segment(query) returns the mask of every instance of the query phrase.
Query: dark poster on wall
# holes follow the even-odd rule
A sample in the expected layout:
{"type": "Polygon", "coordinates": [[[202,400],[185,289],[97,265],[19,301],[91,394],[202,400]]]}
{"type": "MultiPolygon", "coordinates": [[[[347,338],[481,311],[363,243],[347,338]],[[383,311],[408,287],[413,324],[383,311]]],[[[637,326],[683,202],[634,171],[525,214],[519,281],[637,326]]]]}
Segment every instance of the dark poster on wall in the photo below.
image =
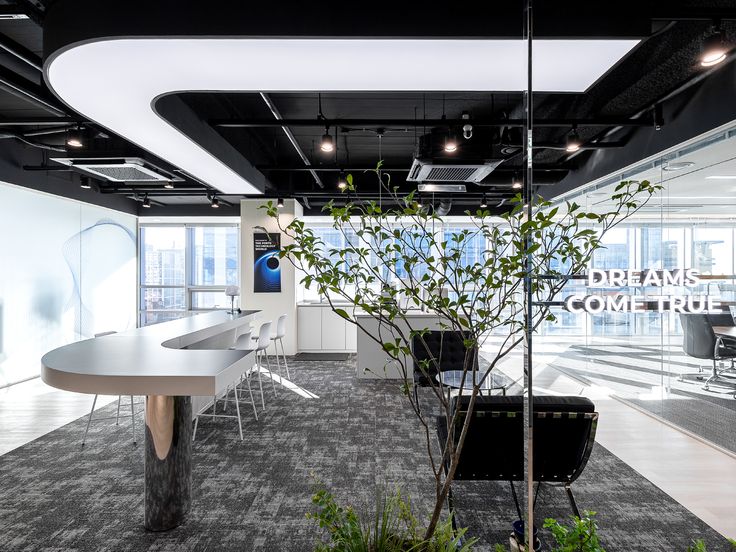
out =
{"type": "Polygon", "coordinates": [[[280,234],[276,233],[267,234],[265,233],[254,233],[254,293],[276,293],[281,292],[281,272],[280,268],[281,261],[278,256],[280,248],[280,234]]]}

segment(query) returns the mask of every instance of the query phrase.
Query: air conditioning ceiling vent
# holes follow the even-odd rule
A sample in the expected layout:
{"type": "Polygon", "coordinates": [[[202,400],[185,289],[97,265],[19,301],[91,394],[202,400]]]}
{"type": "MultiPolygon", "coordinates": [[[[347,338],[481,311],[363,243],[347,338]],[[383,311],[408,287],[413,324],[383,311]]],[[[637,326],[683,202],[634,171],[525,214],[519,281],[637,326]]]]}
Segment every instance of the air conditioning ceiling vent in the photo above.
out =
{"type": "Polygon", "coordinates": [[[444,164],[440,162],[423,161],[415,158],[407,178],[408,181],[423,182],[458,182],[479,183],[495,169],[503,160],[492,160],[479,164],[444,164]]]}
{"type": "Polygon", "coordinates": [[[149,167],[150,165],[140,158],[111,159],[107,158],[54,158],[53,160],[67,165],[76,170],[103,180],[114,182],[136,183],[170,181],[173,177],[169,174],[163,174],[149,167]]]}

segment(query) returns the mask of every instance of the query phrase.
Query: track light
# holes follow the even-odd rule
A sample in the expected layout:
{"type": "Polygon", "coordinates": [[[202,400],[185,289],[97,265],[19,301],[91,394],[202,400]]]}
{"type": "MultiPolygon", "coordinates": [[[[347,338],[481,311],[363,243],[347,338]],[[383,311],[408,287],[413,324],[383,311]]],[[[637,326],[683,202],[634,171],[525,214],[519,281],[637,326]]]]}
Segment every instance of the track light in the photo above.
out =
{"type": "Polygon", "coordinates": [[[150,208],[151,206],[151,202],[147,195],[146,194],[142,203],[142,207],[145,208],[150,208]]]}
{"type": "Polygon", "coordinates": [[[163,186],[164,188],[169,189],[173,189],[174,187],[173,183],[170,181],[166,181],[163,186]]]}
{"type": "Polygon", "coordinates": [[[219,199],[215,196],[214,195],[211,199],[211,208],[215,208],[216,209],[220,207],[220,203],[219,199]]]}
{"type": "Polygon", "coordinates": [[[334,144],[332,136],[329,133],[329,127],[325,127],[325,133],[322,137],[320,147],[321,151],[328,153],[334,151],[334,144]]]}
{"type": "Polygon", "coordinates": [[[455,138],[454,134],[450,134],[445,138],[444,150],[449,153],[455,152],[457,149],[457,142],[455,138]]]}
{"type": "Polygon", "coordinates": [[[88,189],[92,188],[90,178],[86,176],[81,176],[80,179],[80,187],[84,189],[88,189]]]}
{"type": "Polygon", "coordinates": [[[344,172],[340,170],[337,186],[340,190],[345,190],[347,187],[347,183],[344,172]]]}
{"type": "Polygon", "coordinates": [[[516,173],[512,179],[512,189],[513,189],[517,190],[522,188],[523,184],[521,180],[518,176],[516,173]]]}
{"type": "Polygon", "coordinates": [[[581,143],[579,137],[575,128],[573,128],[567,136],[566,140],[566,144],[565,151],[570,152],[568,153],[576,152],[580,149],[581,143]]]}
{"type": "Polygon", "coordinates": [[[726,44],[724,34],[722,30],[717,28],[714,33],[707,37],[703,42],[702,52],[700,58],[700,62],[701,66],[708,67],[716,65],[725,60],[729,49],[726,44]]]}
{"type": "Polygon", "coordinates": [[[487,203],[486,196],[487,195],[483,194],[482,199],[480,204],[480,208],[484,209],[488,207],[487,203]]]}
{"type": "Polygon", "coordinates": [[[83,135],[81,127],[76,127],[67,131],[66,140],[66,145],[73,148],[80,148],[84,146],[83,135]]]}
{"type": "Polygon", "coordinates": [[[283,198],[278,198],[277,201],[277,208],[282,209],[284,206],[284,202],[283,198]]]}

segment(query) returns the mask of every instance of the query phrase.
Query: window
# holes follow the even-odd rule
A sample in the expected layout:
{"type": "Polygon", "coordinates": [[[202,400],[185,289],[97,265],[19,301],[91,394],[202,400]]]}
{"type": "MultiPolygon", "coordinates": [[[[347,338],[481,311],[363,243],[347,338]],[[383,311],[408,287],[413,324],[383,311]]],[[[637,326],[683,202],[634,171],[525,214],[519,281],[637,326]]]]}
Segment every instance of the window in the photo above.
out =
{"type": "Polygon", "coordinates": [[[239,229],[237,225],[143,225],[140,230],[140,309],[139,324],[143,326],[186,316],[189,310],[206,310],[230,307],[230,301],[224,292],[226,285],[238,285],[239,229]]]}

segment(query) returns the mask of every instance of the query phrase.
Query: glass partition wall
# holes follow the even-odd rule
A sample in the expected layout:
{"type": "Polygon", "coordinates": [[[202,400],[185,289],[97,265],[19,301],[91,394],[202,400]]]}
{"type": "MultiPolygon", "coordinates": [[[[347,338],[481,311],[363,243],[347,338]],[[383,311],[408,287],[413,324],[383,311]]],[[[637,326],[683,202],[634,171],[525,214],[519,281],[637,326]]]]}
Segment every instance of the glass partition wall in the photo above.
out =
{"type": "Polygon", "coordinates": [[[713,132],[558,199],[578,202],[589,210],[604,210],[612,205],[610,198],[616,184],[625,180],[647,180],[662,185],[662,190],[635,215],[605,236],[605,248],[596,253],[590,268],[606,271],[613,269],[653,270],[673,275],[690,269],[697,277],[686,285],[614,285],[590,287],[587,280],[573,280],[561,295],[639,296],[648,309],[639,312],[571,313],[558,306],[558,321],[546,323],[536,341],[540,353],[551,368],[586,383],[732,452],[736,452],[736,383],[729,359],[698,358],[686,345],[688,341],[698,343],[708,338],[683,327],[683,311],[688,311],[687,298],[714,302],[707,314],[710,328],[734,326],[731,309],[736,303],[735,257],[736,221],[734,194],[736,190],[736,130],[735,126],[713,132]],[[668,298],[684,303],[680,308],[668,298]]]}

